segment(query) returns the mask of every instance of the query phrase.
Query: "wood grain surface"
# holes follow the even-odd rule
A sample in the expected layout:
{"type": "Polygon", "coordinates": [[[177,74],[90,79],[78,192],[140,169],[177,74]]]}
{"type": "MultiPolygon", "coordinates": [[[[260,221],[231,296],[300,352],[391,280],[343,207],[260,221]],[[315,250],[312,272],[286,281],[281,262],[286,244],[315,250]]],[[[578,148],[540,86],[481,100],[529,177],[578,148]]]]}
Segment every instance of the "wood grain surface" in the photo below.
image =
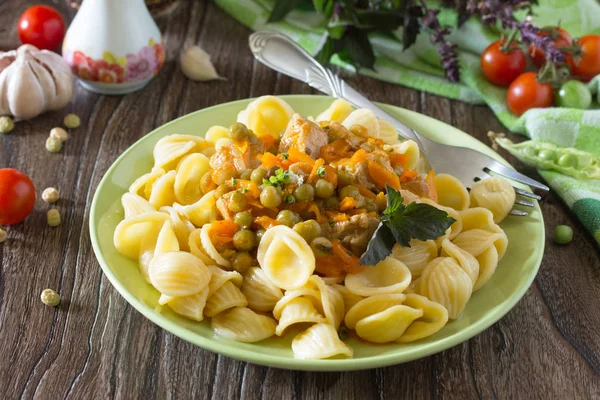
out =
{"type": "MultiPolygon", "coordinates": [[[[545,257],[535,282],[515,308],[489,329],[469,341],[441,353],[411,363],[366,371],[339,373],[298,372],[261,367],[217,355],[194,346],[162,330],[129,306],[103,275],[91,249],[88,225],[91,199],[102,176],[114,160],[135,141],[158,126],[193,111],[224,102],[267,94],[313,93],[306,85],[279,75],[254,62],[246,44],[249,31],[208,1],[183,1],[176,11],[158,20],[167,44],[167,62],[161,73],[142,91],[122,97],[99,96],[77,86],[74,101],[64,110],[19,123],[13,134],[0,138],[0,166],[17,168],[32,176],[39,193],[47,186],[56,186],[62,196],[56,207],[61,213],[63,224],[54,229],[47,226],[44,218],[49,206],[38,199],[34,213],[23,223],[8,228],[9,239],[0,246],[0,390],[1,399],[79,399],[137,398],[250,399],[402,399],[522,399],[569,399],[600,398],[600,260],[593,240],[552,192],[542,202],[547,234],[545,257]],[[229,79],[225,82],[195,83],[186,80],[174,61],[182,47],[196,42],[210,53],[219,72],[229,79]],[[47,153],[43,145],[49,132],[69,111],[80,115],[83,122],[58,154],[47,153]],[[557,224],[570,224],[576,232],[572,244],[560,247],[552,242],[552,231],[557,224]],[[38,299],[42,290],[49,287],[60,292],[64,301],[58,310],[46,306],[38,299]]],[[[487,107],[477,107],[346,73],[345,78],[372,99],[414,110],[452,124],[485,142],[487,130],[504,130],[487,107]]],[[[32,1],[3,0],[0,4],[0,49],[9,49],[19,45],[15,29],[17,17],[32,1]]],[[[53,2],[71,17],[75,10],[53,2]]]]}

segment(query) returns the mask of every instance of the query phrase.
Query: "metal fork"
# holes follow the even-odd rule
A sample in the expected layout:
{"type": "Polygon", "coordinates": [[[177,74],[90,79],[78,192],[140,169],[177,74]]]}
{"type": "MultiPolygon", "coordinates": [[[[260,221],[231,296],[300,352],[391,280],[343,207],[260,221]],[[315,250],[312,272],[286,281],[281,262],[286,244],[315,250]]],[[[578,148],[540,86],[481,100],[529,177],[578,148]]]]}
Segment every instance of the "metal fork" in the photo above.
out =
{"type": "MultiPolygon", "coordinates": [[[[330,70],[321,65],[308,53],[291,39],[283,34],[272,31],[258,31],[249,36],[249,46],[256,59],[267,66],[283,74],[290,76],[306,83],[312,87],[333,97],[345,99],[354,106],[372,110],[378,118],[384,119],[393,124],[401,136],[416,142],[434,170],[451,174],[456,177],[469,189],[475,181],[489,177],[492,173],[546,191],[550,190],[547,186],[510,168],[488,156],[473,149],[443,144],[431,140],[407,126],[373,103],[346,83],[330,70]]],[[[515,192],[522,196],[540,200],[540,196],[515,187],[515,192]]],[[[516,204],[533,207],[534,203],[517,198],[516,204]]],[[[509,214],[521,216],[529,215],[525,211],[514,209],[509,214]]]]}

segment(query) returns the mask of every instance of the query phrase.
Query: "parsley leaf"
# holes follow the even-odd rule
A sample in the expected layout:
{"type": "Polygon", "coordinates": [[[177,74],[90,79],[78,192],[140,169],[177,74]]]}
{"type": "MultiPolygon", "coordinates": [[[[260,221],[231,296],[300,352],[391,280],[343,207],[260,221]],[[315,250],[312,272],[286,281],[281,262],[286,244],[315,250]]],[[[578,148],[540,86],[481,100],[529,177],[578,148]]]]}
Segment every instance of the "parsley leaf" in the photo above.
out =
{"type": "Polygon", "coordinates": [[[326,171],[324,167],[322,166],[321,166],[317,169],[316,173],[319,177],[324,178],[326,177],[326,171]]]}
{"type": "Polygon", "coordinates": [[[289,158],[289,154],[285,152],[283,153],[281,153],[281,155],[282,159],[287,160],[289,158]]]}
{"type": "Polygon", "coordinates": [[[284,198],[284,202],[288,204],[294,204],[296,202],[296,198],[292,195],[290,195],[292,194],[288,195],[284,198]]]}
{"type": "Polygon", "coordinates": [[[414,202],[405,207],[403,203],[403,198],[399,191],[387,186],[387,207],[382,216],[381,222],[370,241],[366,251],[362,256],[359,265],[373,265],[389,256],[395,243],[399,243],[402,247],[410,247],[410,239],[426,240],[436,239],[444,234],[447,229],[456,221],[444,211],[427,204],[414,202]]]}
{"type": "Polygon", "coordinates": [[[263,179],[262,183],[266,186],[274,186],[281,190],[283,185],[291,182],[290,172],[281,168],[276,171],[275,175],[272,176],[267,179],[263,179]]]}

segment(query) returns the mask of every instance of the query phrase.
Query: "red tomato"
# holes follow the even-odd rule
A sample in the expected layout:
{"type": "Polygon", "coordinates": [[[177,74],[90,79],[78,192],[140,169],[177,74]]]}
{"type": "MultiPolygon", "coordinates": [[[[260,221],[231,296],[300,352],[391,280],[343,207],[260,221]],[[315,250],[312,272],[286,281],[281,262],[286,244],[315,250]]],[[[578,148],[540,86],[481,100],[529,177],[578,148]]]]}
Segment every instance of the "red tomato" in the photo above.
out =
{"type": "Polygon", "coordinates": [[[53,7],[39,5],[41,6],[34,6],[29,8],[23,13],[18,22],[18,30],[20,39],[23,44],[32,44],[40,49],[55,50],[61,43],[65,34],[65,25],[62,17],[53,7]]]}
{"type": "Polygon", "coordinates": [[[521,75],[511,83],[508,89],[507,98],[509,109],[519,117],[528,110],[532,108],[542,108],[552,106],[553,102],[553,91],[552,86],[548,83],[542,83],[538,82],[535,72],[528,72],[521,75]]]}
{"type": "Polygon", "coordinates": [[[578,42],[581,47],[582,53],[583,53],[572,69],[573,74],[579,77],[586,82],[590,80],[595,76],[600,74],[600,35],[591,34],[581,37],[578,42]]]}
{"type": "Polygon", "coordinates": [[[25,174],[15,169],[8,168],[0,169],[0,225],[11,225],[20,222],[26,218],[34,207],[36,197],[35,188],[29,177],[25,174]]]}
{"type": "Polygon", "coordinates": [[[481,56],[480,63],[482,71],[487,80],[496,85],[506,87],[524,71],[526,66],[526,56],[516,43],[511,43],[510,52],[502,52],[501,47],[505,42],[497,41],[486,48],[481,56]]]}
{"type": "MultiPolygon", "coordinates": [[[[551,36],[555,48],[570,47],[572,46],[572,37],[567,31],[559,27],[544,27],[538,34],[538,36],[551,36]]],[[[545,64],[546,60],[545,56],[542,50],[530,44],[529,49],[529,54],[534,64],[540,69],[545,64]]],[[[573,68],[573,58],[569,56],[566,56],[566,62],[572,70],[573,68]]]]}

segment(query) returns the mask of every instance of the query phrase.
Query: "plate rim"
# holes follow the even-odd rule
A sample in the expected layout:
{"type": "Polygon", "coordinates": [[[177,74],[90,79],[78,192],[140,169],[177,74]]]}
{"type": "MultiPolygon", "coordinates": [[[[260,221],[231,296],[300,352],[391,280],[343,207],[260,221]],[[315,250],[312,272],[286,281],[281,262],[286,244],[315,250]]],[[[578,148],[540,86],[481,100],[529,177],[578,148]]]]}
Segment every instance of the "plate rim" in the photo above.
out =
{"type": "MultiPolygon", "coordinates": [[[[156,128],[138,139],[116,158],[105,172],[96,189],[90,206],[89,227],[90,238],[94,254],[104,274],[115,289],[132,307],[153,323],[172,334],[202,349],[238,360],[268,367],[292,370],[319,371],[350,371],[370,369],[405,363],[430,356],[456,346],[473,338],[506,316],[522,298],[529,289],[539,272],[545,249],[545,224],[539,202],[535,201],[535,208],[540,214],[541,248],[534,261],[535,267],[530,276],[508,301],[500,313],[489,313],[477,321],[477,326],[465,334],[464,329],[440,341],[428,343],[426,349],[421,347],[405,353],[390,353],[361,358],[309,360],[281,357],[229,346],[228,340],[205,337],[197,334],[193,337],[184,337],[187,329],[148,308],[123,285],[112,272],[101,251],[95,222],[97,218],[97,205],[102,188],[108,183],[109,177],[128,154],[142,141],[159,131],[183,119],[190,118],[197,114],[223,106],[249,102],[258,97],[254,97],[217,104],[186,114],[156,128]]],[[[493,156],[513,168],[506,160],[484,143],[458,128],[444,122],[421,113],[385,103],[375,102],[375,104],[392,110],[396,109],[451,127],[488,148],[493,156]]],[[[298,95],[288,94],[275,97],[299,99],[320,97],[334,100],[331,96],[303,94],[298,95]]]]}

